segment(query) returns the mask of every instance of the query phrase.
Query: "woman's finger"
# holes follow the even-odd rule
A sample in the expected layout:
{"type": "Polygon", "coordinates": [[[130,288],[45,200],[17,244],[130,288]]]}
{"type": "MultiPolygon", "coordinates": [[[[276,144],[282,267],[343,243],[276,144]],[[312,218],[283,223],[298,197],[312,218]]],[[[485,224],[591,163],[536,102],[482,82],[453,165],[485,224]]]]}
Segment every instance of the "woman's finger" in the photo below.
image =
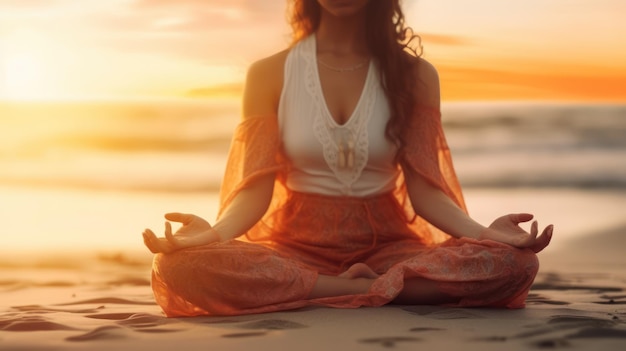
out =
{"type": "Polygon", "coordinates": [[[178,241],[175,237],[172,232],[171,223],[169,222],[165,222],[165,236],[167,240],[173,247],[177,247],[178,245],[178,241]]]}
{"type": "Polygon", "coordinates": [[[514,213],[516,214],[511,214],[509,215],[509,219],[516,225],[520,223],[527,222],[533,219],[534,215],[527,213],[514,213]]]}
{"type": "Polygon", "coordinates": [[[156,236],[154,234],[151,230],[147,229],[142,233],[144,240],[144,242],[150,243],[152,238],[156,236]]]}
{"type": "Polygon", "coordinates": [[[150,229],[146,229],[143,233],[144,243],[152,253],[169,253],[174,251],[174,246],[167,241],[163,239],[159,239],[150,229]]]}
{"type": "Polygon", "coordinates": [[[540,252],[541,251],[546,247],[548,246],[552,238],[553,230],[553,225],[548,225],[550,226],[546,227],[542,233],[531,247],[532,250],[536,253],[540,252]]]}
{"type": "Polygon", "coordinates": [[[153,233],[146,231],[143,234],[144,243],[149,250],[153,253],[155,253],[155,254],[160,252],[158,245],[155,245],[155,240],[156,238],[153,233]]]}
{"type": "Polygon", "coordinates": [[[531,233],[530,231],[531,237],[536,238],[538,234],[538,221],[535,220],[531,225],[531,233]]]}
{"type": "Polygon", "coordinates": [[[142,234],[144,244],[153,254],[154,252],[149,242],[148,237],[145,231],[142,234]]]}
{"type": "Polygon", "coordinates": [[[537,224],[538,225],[536,221],[534,221],[531,226],[531,230],[530,233],[521,233],[517,234],[519,235],[517,240],[518,244],[516,246],[523,248],[532,247],[534,244],[536,240],[538,232],[537,228],[537,224]]]}
{"type": "Polygon", "coordinates": [[[188,225],[193,220],[195,216],[190,214],[180,213],[175,212],[171,213],[167,213],[165,214],[165,218],[170,221],[182,223],[184,225],[188,225]]]}
{"type": "Polygon", "coordinates": [[[535,243],[537,239],[538,233],[538,222],[534,220],[531,226],[530,234],[527,238],[526,243],[526,247],[532,247],[535,243]]]}

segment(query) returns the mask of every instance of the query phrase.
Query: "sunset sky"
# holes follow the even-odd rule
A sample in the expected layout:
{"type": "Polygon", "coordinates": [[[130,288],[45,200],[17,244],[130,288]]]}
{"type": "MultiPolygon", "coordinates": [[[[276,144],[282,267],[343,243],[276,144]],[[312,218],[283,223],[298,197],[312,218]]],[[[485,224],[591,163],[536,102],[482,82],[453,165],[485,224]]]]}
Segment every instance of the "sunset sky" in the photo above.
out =
{"type": "MultiPolygon", "coordinates": [[[[248,65],[255,60],[280,50],[289,42],[290,34],[285,18],[286,0],[0,0],[0,99],[172,98],[189,96],[191,92],[212,93],[237,98],[248,65]]],[[[626,0],[408,0],[403,2],[408,22],[423,38],[424,57],[436,65],[440,72],[444,100],[561,100],[626,102],[626,0]]]]}

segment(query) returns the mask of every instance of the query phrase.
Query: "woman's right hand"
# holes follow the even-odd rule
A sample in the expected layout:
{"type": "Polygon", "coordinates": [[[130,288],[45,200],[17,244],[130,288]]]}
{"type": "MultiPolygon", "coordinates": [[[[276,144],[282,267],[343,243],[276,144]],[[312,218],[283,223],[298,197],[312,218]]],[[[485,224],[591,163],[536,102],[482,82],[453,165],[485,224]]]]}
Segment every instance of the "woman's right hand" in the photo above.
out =
{"type": "Polygon", "coordinates": [[[498,218],[487,228],[480,234],[479,239],[487,239],[508,244],[518,248],[528,248],[537,253],[541,251],[548,246],[551,240],[553,232],[553,226],[549,225],[539,234],[537,220],[532,223],[530,232],[526,231],[519,226],[520,223],[527,222],[533,219],[533,215],[526,213],[520,213],[516,214],[509,214],[498,218]]]}
{"type": "Polygon", "coordinates": [[[220,237],[208,222],[200,217],[191,214],[173,213],[169,213],[164,216],[168,220],[165,224],[165,237],[157,237],[152,230],[146,229],[143,233],[144,243],[152,253],[170,253],[180,249],[204,245],[220,241],[220,237]],[[170,221],[182,223],[182,227],[173,234],[170,221]]]}

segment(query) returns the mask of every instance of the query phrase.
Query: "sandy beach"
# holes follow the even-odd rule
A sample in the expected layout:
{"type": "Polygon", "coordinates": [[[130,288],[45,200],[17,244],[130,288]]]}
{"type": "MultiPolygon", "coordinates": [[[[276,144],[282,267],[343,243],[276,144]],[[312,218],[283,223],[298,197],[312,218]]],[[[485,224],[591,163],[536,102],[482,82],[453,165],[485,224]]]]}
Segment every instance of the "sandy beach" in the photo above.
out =
{"type": "Polygon", "coordinates": [[[531,350],[535,349],[600,350],[623,350],[626,345],[626,261],[623,254],[626,226],[609,210],[625,198],[609,193],[548,192],[526,191],[502,196],[503,191],[469,191],[468,201],[478,217],[489,217],[492,212],[536,202],[545,204],[537,207],[542,218],[549,215],[563,228],[555,233],[555,244],[540,255],[542,265],[524,310],[470,309],[424,306],[390,306],[349,310],[313,308],[278,313],[231,317],[166,318],[154,302],[149,285],[150,254],[141,250],[140,244],[128,250],[48,252],[4,251],[0,263],[0,350],[134,350],[138,349],[167,350],[178,347],[188,350],[369,350],[426,348],[436,350],[531,350]],[[604,217],[592,211],[600,199],[605,202],[604,217]],[[597,230],[579,227],[583,221],[591,226],[595,217],[597,230]],[[554,208],[554,203],[562,203],[561,213],[554,208]],[[605,222],[608,226],[600,228],[599,222],[605,222]]]}
{"type": "Polygon", "coordinates": [[[139,349],[166,350],[180,346],[187,350],[203,350],[209,348],[217,350],[343,350],[414,349],[421,347],[437,350],[469,349],[482,350],[566,349],[571,350],[622,350],[626,343],[626,275],[616,270],[578,273],[552,266],[540,274],[527,301],[527,308],[522,310],[470,309],[423,306],[390,306],[349,310],[314,308],[278,313],[231,317],[165,318],[152,298],[145,266],[117,257],[100,257],[101,264],[107,262],[108,271],[90,272],[84,269],[80,272],[93,278],[87,279],[69,268],[24,269],[14,270],[21,278],[12,280],[4,274],[0,283],[2,306],[0,314],[0,350],[111,350],[134,350],[139,349]]]}

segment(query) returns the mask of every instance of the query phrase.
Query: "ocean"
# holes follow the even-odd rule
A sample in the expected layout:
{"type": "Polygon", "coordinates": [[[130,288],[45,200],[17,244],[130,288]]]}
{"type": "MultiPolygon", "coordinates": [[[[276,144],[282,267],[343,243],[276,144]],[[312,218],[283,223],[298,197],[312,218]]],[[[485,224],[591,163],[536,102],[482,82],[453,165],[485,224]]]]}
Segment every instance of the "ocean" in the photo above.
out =
{"type": "MultiPolygon", "coordinates": [[[[217,196],[232,133],[240,118],[239,102],[227,100],[148,101],[94,102],[0,102],[0,221],[3,227],[2,249],[41,247],[100,247],[141,246],[140,234],[144,227],[162,226],[162,213],[170,211],[191,212],[213,217],[216,212],[217,196]]],[[[518,191],[581,191],[620,194],[612,203],[626,202],[626,104],[529,103],[513,102],[443,103],[443,124],[462,186],[470,192],[518,191]]]]}
{"type": "MultiPolygon", "coordinates": [[[[165,102],[4,103],[0,103],[0,184],[81,188],[164,191],[209,191],[218,189],[231,136],[240,116],[238,102],[181,100],[165,102]]],[[[447,103],[442,108],[444,126],[459,177],[465,187],[583,187],[626,188],[626,105],[522,103],[447,103]]]]}

